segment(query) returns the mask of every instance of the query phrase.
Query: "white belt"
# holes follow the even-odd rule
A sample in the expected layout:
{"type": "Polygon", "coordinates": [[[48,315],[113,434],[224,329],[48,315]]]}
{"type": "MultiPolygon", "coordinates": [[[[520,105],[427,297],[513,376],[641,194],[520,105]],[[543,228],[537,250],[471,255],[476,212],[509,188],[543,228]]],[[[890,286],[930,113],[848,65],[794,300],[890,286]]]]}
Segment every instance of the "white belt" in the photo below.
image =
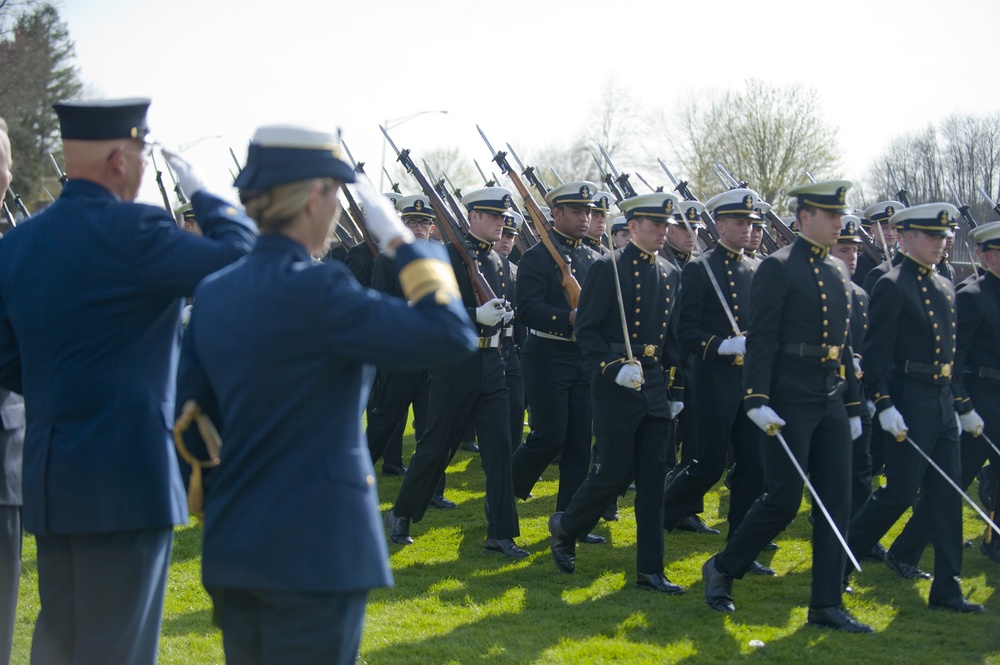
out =
{"type": "Polygon", "coordinates": [[[529,333],[535,336],[547,339],[557,340],[567,342],[576,342],[575,334],[569,338],[564,337],[539,331],[533,329],[529,329],[529,333]]]}
{"type": "Polygon", "coordinates": [[[514,335],[513,326],[505,328],[502,332],[503,336],[512,338],[514,335]]]}
{"type": "Polygon", "coordinates": [[[488,337],[479,337],[478,342],[478,348],[482,349],[495,348],[499,348],[499,342],[500,334],[498,333],[488,337]]]}

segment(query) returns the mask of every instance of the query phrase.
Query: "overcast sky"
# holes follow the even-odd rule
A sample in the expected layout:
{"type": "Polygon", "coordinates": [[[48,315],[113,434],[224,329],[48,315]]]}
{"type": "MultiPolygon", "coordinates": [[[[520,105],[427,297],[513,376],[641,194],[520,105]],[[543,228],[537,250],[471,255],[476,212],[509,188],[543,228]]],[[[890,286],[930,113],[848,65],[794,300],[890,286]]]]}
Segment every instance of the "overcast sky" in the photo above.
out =
{"type": "MultiPolygon", "coordinates": [[[[392,138],[418,156],[436,146],[456,146],[482,163],[490,158],[474,129],[479,122],[495,144],[509,141],[523,154],[579,135],[599,93],[611,79],[646,108],[671,110],[677,95],[738,88],[751,76],[779,85],[801,83],[817,89],[825,118],[838,129],[844,169],[840,176],[858,179],[894,136],[937,122],[955,112],[976,113],[1000,110],[995,32],[1000,24],[1000,2],[994,0],[911,1],[843,0],[837,2],[698,0],[680,2],[509,0],[488,3],[465,0],[326,2],[319,0],[283,0],[261,3],[244,0],[62,0],[58,7],[74,41],[81,79],[102,97],[150,96],[150,127],[164,144],[184,147],[198,141],[185,152],[219,193],[231,195],[229,146],[244,160],[247,142],[259,124],[288,121],[341,129],[353,153],[377,175],[383,143],[377,124],[432,110],[395,127],[392,138]]],[[[140,198],[160,201],[150,183],[140,198]]],[[[618,166],[652,172],[646,163],[618,166]]]]}

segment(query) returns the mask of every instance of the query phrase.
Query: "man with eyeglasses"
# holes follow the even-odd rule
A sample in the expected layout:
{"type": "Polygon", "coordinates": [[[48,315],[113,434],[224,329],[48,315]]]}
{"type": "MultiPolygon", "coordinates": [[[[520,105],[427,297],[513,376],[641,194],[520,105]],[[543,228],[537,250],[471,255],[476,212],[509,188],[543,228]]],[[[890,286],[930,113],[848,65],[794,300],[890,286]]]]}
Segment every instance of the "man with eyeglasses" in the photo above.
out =
{"type": "Polygon", "coordinates": [[[174,525],[187,522],[188,510],[171,436],[182,302],[202,279],[249,253],[256,239],[255,226],[229,203],[210,194],[187,161],[164,151],[194,209],[204,237],[179,230],[170,210],[135,202],[146,163],[148,98],[57,103],[68,181],[56,202],[4,236],[0,250],[0,385],[24,394],[27,422],[23,464],[25,529],[36,536],[40,612],[35,625],[31,659],[32,663],[156,663],[174,525]]]}

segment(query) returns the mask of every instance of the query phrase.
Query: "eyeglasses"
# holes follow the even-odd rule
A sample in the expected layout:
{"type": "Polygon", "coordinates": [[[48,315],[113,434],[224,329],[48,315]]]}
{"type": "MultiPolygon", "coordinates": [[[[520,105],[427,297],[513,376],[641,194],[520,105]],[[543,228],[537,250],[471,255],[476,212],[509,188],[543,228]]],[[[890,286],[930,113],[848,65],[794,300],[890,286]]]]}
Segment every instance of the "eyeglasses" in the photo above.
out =
{"type": "Polygon", "coordinates": [[[419,226],[424,227],[429,227],[434,223],[428,219],[422,219],[414,218],[410,217],[403,220],[404,224],[408,227],[415,227],[419,226]]]}

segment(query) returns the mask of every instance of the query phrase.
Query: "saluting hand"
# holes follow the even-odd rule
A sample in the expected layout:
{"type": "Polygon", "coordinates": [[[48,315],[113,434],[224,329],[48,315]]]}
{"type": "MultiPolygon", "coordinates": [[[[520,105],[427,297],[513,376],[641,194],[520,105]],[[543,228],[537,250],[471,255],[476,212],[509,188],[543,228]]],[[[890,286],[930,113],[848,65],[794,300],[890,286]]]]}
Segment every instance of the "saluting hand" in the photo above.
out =
{"type": "Polygon", "coordinates": [[[182,157],[165,148],[161,148],[161,152],[172,170],[177,174],[177,184],[185,195],[189,198],[193,197],[197,192],[205,189],[205,185],[201,178],[197,173],[193,165],[182,157]]]}

